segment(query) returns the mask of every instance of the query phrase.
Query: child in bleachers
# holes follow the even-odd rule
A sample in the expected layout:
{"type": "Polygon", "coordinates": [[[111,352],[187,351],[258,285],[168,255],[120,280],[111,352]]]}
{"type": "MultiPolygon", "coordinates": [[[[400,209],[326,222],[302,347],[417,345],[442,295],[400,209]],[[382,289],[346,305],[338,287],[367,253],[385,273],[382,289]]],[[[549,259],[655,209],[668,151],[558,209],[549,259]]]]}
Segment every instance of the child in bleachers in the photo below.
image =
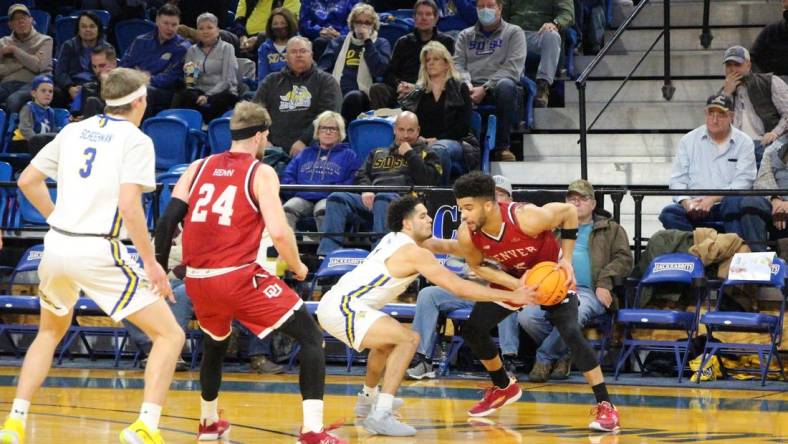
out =
{"type": "Polygon", "coordinates": [[[11,150],[15,152],[29,152],[34,155],[50,140],[55,136],[55,111],[50,106],[53,97],[54,85],[52,77],[45,75],[38,75],[31,81],[31,95],[33,99],[25,104],[20,110],[18,126],[14,132],[11,146],[11,150]]]}

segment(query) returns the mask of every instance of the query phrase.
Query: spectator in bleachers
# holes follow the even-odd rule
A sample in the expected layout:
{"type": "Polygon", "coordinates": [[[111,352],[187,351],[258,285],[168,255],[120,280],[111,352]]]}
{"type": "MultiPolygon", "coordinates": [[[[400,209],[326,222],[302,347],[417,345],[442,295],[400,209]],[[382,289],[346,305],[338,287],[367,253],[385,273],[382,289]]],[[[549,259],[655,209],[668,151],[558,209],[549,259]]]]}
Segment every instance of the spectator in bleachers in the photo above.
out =
{"type": "Polygon", "coordinates": [[[287,66],[279,72],[275,72],[266,77],[260,85],[253,100],[263,105],[270,112],[272,123],[268,139],[270,143],[281,148],[293,157],[303,150],[312,140],[314,132],[312,122],[323,111],[339,111],[341,98],[339,86],[332,76],[318,69],[313,62],[311,44],[305,37],[295,36],[287,42],[286,57],[287,66]]]}
{"type": "Polygon", "coordinates": [[[265,38],[266,25],[273,9],[275,4],[289,10],[294,16],[298,16],[301,7],[300,0],[239,0],[236,12],[236,28],[239,28],[240,46],[242,53],[249,58],[255,59],[257,55],[257,50],[259,46],[265,38]]]}
{"type": "MultiPolygon", "coordinates": [[[[324,111],[314,120],[314,138],[316,142],[302,151],[289,162],[281,179],[281,184],[327,185],[348,185],[353,183],[355,173],[358,167],[355,153],[349,144],[341,142],[346,138],[345,125],[341,115],[333,111],[324,111]]],[[[313,216],[319,231],[326,207],[326,199],[330,193],[317,191],[299,191],[284,203],[284,210],[289,224],[294,230],[298,220],[313,216]]]]}
{"type": "Polygon", "coordinates": [[[185,55],[183,68],[184,72],[185,88],[175,93],[172,103],[172,108],[188,108],[200,111],[204,121],[208,122],[220,116],[234,105],[238,99],[238,65],[233,46],[219,38],[218,18],[211,13],[204,13],[197,18],[197,25],[199,42],[189,48],[185,55]]]}
{"type": "MultiPolygon", "coordinates": [[[[730,190],[747,190],[752,189],[756,174],[753,140],[743,132],[731,126],[734,118],[733,104],[730,98],[723,94],[708,97],[705,112],[706,123],[682,137],[675,155],[669,185],[671,190],[719,189],[730,190]]],[[[691,231],[699,225],[723,221],[724,232],[736,234],[747,242],[752,251],[766,251],[766,221],[770,216],[769,206],[765,199],[755,196],[694,196],[678,195],[673,198],[674,203],[664,207],[659,217],[664,228],[691,231]]]]}
{"type": "Polygon", "coordinates": [[[421,123],[421,135],[427,144],[442,158],[443,184],[449,185],[453,171],[460,175],[478,167],[480,163],[480,152],[479,143],[474,136],[470,126],[472,110],[469,88],[455,68],[452,56],[442,44],[434,40],[426,44],[421,51],[419,75],[415,89],[401,100],[402,109],[414,112],[421,123]]]}
{"type": "Polygon", "coordinates": [[[469,84],[471,100],[474,105],[485,104],[494,104],[497,120],[495,150],[491,153],[494,160],[514,161],[515,157],[510,150],[510,136],[514,118],[517,115],[521,100],[521,94],[518,85],[524,69],[526,53],[526,41],[524,33],[518,26],[508,23],[501,18],[502,10],[501,0],[477,0],[478,22],[475,26],[465,29],[459,33],[455,46],[454,57],[456,66],[464,81],[469,84]]]}
{"type": "MultiPolygon", "coordinates": [[[[438,286],[429,286],[419,291],[416,302],[416,308],[412,326],[413,330],[419,333],[420,338],[413,365],[406,372],[406,378],[420,380],[426,378],[436,378],[431,357],[433,341],[439,315],[448,313],[455,310],[466,308],[470,309],[474,306],[474,302],[460,298],[438,286]]],[[[517,311],[513,313],[498,324],[498,335],[504,366],[510,375],[516,375],[516,362],[519,346],[519,326],[517,322],[517,311]]],[[[500,175],[494,176],[496,201],[501,203],[512,202],[512,185],[508,178],[500,175]]]]}
{"type": "Polygon", "coordinates": [[[764,150],[775,141],[780,146],[788,140],[788,85],[777,76],[769,73],[755,73],[751,71],[752,66],[749,51],[741,46],[733,46],[725,51],[724,62],[726,77],[721,91],[732,100],[734,113],[733,126],[742,131],[752,138],[755,146],[756,162],[760,163],[764,150]]]}
{"type": "MultiPolygon", "coordinates": [[[[403,186],[419,185],[426,186],[434,186],[439,183],[442,173],[440,161],[437,155],[423,142],[419,140],[419,122],[415,114],[405,111],[397,116],[394,126],[395,139],[391,146],[376,148],[370,152],[364,164],[356,173],[355,184],[378,186],[382,185],[403,186]]],[[[357,222],[372,223],[373,232],[382,234],[387,232],[386,215],[390,202],[399,196],[395,193],[384,193],[364,192],[360,194],[345,192],[335,192],[328,195],[325,217],[320,231],[326,233],[341,233],[357,222]]],[[[343,236],[329,235],[323,237],[318,248],[318,256],[324,256],[342,247],[343,236]]]]}
{"type": "Polygon", "coordinates": [[[758,35],[752,47],[752,60],[756,68],[761,72],[766,72],[781,76],[788,82],[788,0],[783,0],[783,10],[782,15],[783,19],[778,22],[767,25],[758,35]]]}
{"type": "MultiPolygon", "coordinates": [[[[565,201],[577,207],[579,225],[572,258],[572,263],[575,273],[579,306],[577,320],[582,329],[590,320],[605,313],[606,310],[616,310],[618,304],[612,292],[614,278],[626,279],[633,270],[634,261],[626,231],[606,213],[597,212],[594,190],[591,184],[585,180],[576,180],[569,185],[565,201]]],[[[518,316],[519,324],[538,346],[535,363],[529,375],[530,382],[545,382],[549,379],[566,379],[570,373],[571,363],[571,351],[558,332],[548,320],[546,311],[537,305],[525,306],[518,316]]]]}
{"type": "Polygon", "coordinates": [[[22,4],[14,4],[8,8],[8,23],[11,30],[11,35],[0,38],[0,103],[4,103],[6,111],[10,113],[17,113],[30,98],[31,82],[35,76],[42,74],[52,75],[52,58],[53,42],[51,37],[37,32],[33,26],[33,20],[27,7],[22,4]]]}
{"type": "Polygon", "coordinates": [[[369,4],[359,3],[354,6],[348,18],[349,32],[345,38],[336,38],[328,46],[318,62],[321,69],[332,74],[339,84],[343,96],[342,115],[348,124],[361,113],[369,110],[385,107],[388,103],[379,103],[376,97],[369,97],[370,88],[375,79],[384,75],[390,59],[390,46],[386,39],[377,37],[380,24],[378,15],[369,4]]]}
{"type": "Polygon", "coordinates": [[[315,61],[319,59],[329,42],[339,37],[343,37],[348,34],[347,19],[353,7],[359,0],[301,0],[299,27],[300,34],[312,40],[315,61]]]}
{"type": "MultiPolygon", "coordinates": [[[[441,42],[451,55],[454,50],[454,39],[449,35],[439,32],[436,27],[439,15],[439,10],[434,0],[418,0],[414,7],[414,18],[415,28],[413,32],[399,38],[395,44],[391,59],[385,74],[385,83],[376,83],[370,88],[370,97],[379,97],[377,102],[384,102],[390,104],[402,99],[416,88],[420,65],[414,63],[420,56],[423,47],[427,44],[434,41],[441,42]]],[[[422,118],[422,125],[426,124],[422,118]]]]}
{"type": "Polygon", "coordinates": [[[101,85],[105,75],[117,67],[117,57],[115,49],[109,45],[93,47],[91,54],[91,67],[96,80],[83,84],[79,94],[79,110],[78,114],[83,118],[87,118],[104,112],[105,103],[101,96],[101,85]]]}
{"type": "Polygon", "coordinates": [[[121,66],[138,69],[149,73],[151,77],[148,88],[146,116],[154,115],[171,104],[175,89],[183,83],[184,78],[183,67],[185,54],[192,45],[176,33],[179,24],[180,10],[175,6],[167,3],[157,10],[156,21],[156,29],[148,33],[139,36],[133,40],[122,59],[121,66]]]}
{"type": "Polygon", "coordinates": [[[260,83],[269,73],[281,71],[286,65],[286,49],[287,43],[290,39],[298,34],[298,26],[292,13],[288,10],[284,8],[278,8],[274,10],[269,18],[265,33],[267,38],[260,46],[258,52],[258,61],[257,78],[260,83]]]}
{"type": "MultiPolygon", "coordinates": [[[[777,144],[772,144],[765,152],[754,185],[754,189],[775,189],[788,190],[788,142],[780,146],[777,144]]],[[[788,238],[788,191],[786,194],[770,196],[772,222],[773,224],[773,239],[783,239],[788,238]]],[[[781,257],[786,257],[785,247],[781,243],[780,248],[781,257]]]]}
{"type": "Polygon", "coordinates": [[[19,122],[17,128],[14,132],[11,147],[13,152],[25,152],[35,155],[43,146],[54,138],[56,131],[54,110],[50,107],[54,92],[54,83],[52,77],[45,75],[40,75],[35,77],[31,83],[31,95],[33,100],[26,103],[19,112],[19,122]]]}
{"type": "Polygon", "coordinates": [[[99,18],[95,13],[88,11],[82,11],[76,24],[75,37],[63,42],[60,48],[58,56],[58,64],[55,70],[55,84],[63,92],[68,94],[69,101],[76,98],[82,84],[95,79],[91,66],[91,52],[94,47],[107,45],[102,24],[99,18]]]}
{"type": "Polygon", "coordinates": [[[560,32],[574,23],[574,16],[575,12],[573,0],[500,0],[505,2],[503,10],[504,19],[524,29],[527,46],[527,51],[541,56],[536,77],[537,92],[534,102],[534,107],[548,107],[549,91],[556,74],[559,60],[562,50],[562,41],[560,32]]]}

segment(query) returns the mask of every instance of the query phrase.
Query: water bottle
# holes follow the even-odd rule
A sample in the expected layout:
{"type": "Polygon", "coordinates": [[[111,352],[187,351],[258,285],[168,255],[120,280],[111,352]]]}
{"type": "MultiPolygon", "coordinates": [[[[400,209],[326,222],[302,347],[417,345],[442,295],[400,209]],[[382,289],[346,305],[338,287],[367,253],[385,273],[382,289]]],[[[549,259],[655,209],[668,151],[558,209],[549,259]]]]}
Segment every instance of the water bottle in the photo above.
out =
{"type": "Polygon", "coordinates": [[[447,342],[442,338],[439,345],[440,349],[439,358],[438,372],[438,376],[442,377],[448,375],[449,366],[447,348],[447,342]]]}

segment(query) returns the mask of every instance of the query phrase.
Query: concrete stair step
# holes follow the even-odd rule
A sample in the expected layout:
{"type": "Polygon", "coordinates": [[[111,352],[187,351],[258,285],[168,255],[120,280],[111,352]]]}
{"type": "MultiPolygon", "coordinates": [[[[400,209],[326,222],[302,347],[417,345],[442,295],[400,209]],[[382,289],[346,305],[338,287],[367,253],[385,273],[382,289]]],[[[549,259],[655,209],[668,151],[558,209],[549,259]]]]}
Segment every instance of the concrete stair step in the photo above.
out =
{"type": "MultiPolygon", "coordinates": [[[[711,29],[713,39],[708,50],[715,50],[720,51],[720,60],[724,50],[731,46],[740,45],[750,48],[763,27],[756,26],[744,28],[723,28],[711,29]]],[[[646,51],[662,30],[653,29],[628,29],[611,49],[612,53],[619,54],[635,51],[646,51]]],[[[699,38],[702,28],[694,28],[690,29],[671,29],[671,50],[703,50],[699,38]]],[[[655,49],[663,49],[664,42],[660,41],[655,45],[655,49]]],[[[608,31],[606,38],[610,39],[615,31],[608,31]]]]}
{"type": "MultiPolygon", "coordinates": [[[[720,51],[671,51],[671,75],[676,76],[723,76],[721,57],[720,51]]],[[[622,77],[628,74],[641,58],[645,51],[633,51],[625,55],[615,54],[609,54],[603,58],[592,73],[590,77],[622,77]]],[[[664,69],[663,52],[654,50],[648,55],[634,74],[636,76],[664,76],[664,69]]],[[[593,56],[576,56],[575,61],[576,72],[581,73],[593,60],[593,56]]]]}
{"type": "MultiPolygon", "coordinates": [[[[715,26],[762,25],[778,21],[780,16],[781,6],[780,1],[727,1],[715,0],[711,3],[710,14],[710,25],[715,26]]],[[[703,2],[696,0],[671,0],[671,26],[701,26],[703,18],[703,2]]],[[[664,14],[662,2],[654,2],[644,8],[632,25],[641,27],[662,26],[664,14]]],[[[621,18],[628,16],[634,8],[633,6],[621,6],[616,12],[616,24],[621,24],[621,18]]]]}
{"type": "MultiPolygon", "coordinates": [[[[704,123],[702,101],[678,101],[676,102],[648,103],[617,103],[613,106],[609,107],[595,125],[593,129],[631,129],[635,130],[654,129],[676,129],[685,130],[695,128],[704,123]]],[[[544,130],[554,129],[558,130],[579,129],[579,116],[577,108],[557,108],[535,109],[535,129],[544,130]]],[[[601,109],[604,104],[596,102],[587,105],[587,124],[591,123],[601,109]]]]}
{"type": "MultiPolygon", "coordinates": [[[[663,82],[652,80],[631,80],[626,83],[610,106],[628,102],[649,102],[664,103],[665,100],[662,95],[663,82]]],[[[719,89],[723,83],[723,79],[694,79],[692,80],[676,80],[671,83],[676,88],[672,101],[682,102],[703,101],[710,95],[719,89]]],[[[605,103],[621,85],[621,80],[588,80],[586,84],[586,103],[599,102],[605,103]]],[[[578,104],[578,91],[575,83],[567,82],[565,86],[565,102],[568,107],[578,104]]]]}
{"type": "MultiPolygon", "coordinates": [[[[590,158],[604,158],[614,162],[634,161],[638,158],[649,159],[653,161],[670,161],[683,134],[645,134],[590,134],[587,139],[588,145],[588,154],[590,158]]],[[[580,151],[578,134],[524,134],[523,138],[524,156],[527,161],[544,160],[551,160],[560,161],[564,158],[577,159],[580,151]]]]}

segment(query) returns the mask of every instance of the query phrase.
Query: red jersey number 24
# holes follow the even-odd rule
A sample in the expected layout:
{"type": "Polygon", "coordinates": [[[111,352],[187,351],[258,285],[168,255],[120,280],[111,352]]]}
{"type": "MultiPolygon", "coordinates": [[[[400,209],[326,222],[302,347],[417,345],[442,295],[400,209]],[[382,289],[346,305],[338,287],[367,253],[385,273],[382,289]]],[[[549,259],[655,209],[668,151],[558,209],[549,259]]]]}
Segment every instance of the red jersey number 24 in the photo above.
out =
{"type": "Polygon", "coordinates": [[[204,183],[200,188],[198,192],[199,198],[196,203],[191,218],[191,222],[205,222],[207,219],[209,204],[211,212],[219,215],[218,224],[230,227],[234,201],[236,195],[237,187],[233,185],[228,186],[218,197],[215,201],[213,199],[216,189],[214,184],[208,183],[204,183]]]}

